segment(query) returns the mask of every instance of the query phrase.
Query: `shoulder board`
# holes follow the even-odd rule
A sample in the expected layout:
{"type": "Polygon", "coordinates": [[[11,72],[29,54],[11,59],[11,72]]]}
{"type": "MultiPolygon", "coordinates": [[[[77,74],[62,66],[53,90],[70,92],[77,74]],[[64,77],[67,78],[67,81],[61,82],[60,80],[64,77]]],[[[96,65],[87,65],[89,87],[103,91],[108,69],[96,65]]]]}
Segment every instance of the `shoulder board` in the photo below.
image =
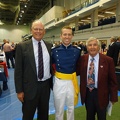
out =
{"type": "Polygon", "coordinates": [[[77,46],[73,46],[73,47],[81,50],[81,48],[77,46]]]}
{"type": "Polygon", "coordinates": [[[55,49],[61,46],[59,44],[58,46],[54,46],[50,49],[55,49]]]}

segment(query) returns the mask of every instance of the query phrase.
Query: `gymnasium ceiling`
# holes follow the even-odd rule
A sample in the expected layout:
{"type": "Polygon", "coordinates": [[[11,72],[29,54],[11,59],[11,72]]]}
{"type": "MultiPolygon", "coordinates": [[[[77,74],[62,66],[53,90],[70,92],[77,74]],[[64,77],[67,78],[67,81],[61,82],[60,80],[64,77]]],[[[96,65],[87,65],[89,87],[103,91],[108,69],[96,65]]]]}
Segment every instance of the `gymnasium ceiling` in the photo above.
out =
{"type": "MultiPolygon", "coordinates": [[[[38,16],[41,12],[42,14],[42,10],[47,7],[50,6],[50,0],[4,0],[0,0],[0,22],[3,22],[5,24],[9,24],[24,25],[30,23],[31,23],[31,21],[35,19],[37,15],[38,16]]],[[[110,2],[110,5],[105,6],[105,9],[103,6],[102,8],[99,12],[100,15],[104,15],[105,18],[107,15],[111,16],[108,14],[105,14],[106,9],[108,11],[114,12],[115,13],[116,6],[117,0],[114,0],[114,2],[110,2]],[[113,7],[110,7],[111,6],[113,7]]],[[[72,20],[68,21],[69,22],[73,21],[72,20]]],[[[84,16],[87,16],[85,13],[84,16]]],[[[52,1],[54,0],[51,0],[52,1]]]]}
{"type": "Polygon", "coordinates": [[[35,19],[37,15],[41,13],[42,9],[44,9],[48,4],[49,6],[49,0],[0,0],[0,21],[6,24],[21,24],[21,25],[30,23],[31,21],[35,19]]]}

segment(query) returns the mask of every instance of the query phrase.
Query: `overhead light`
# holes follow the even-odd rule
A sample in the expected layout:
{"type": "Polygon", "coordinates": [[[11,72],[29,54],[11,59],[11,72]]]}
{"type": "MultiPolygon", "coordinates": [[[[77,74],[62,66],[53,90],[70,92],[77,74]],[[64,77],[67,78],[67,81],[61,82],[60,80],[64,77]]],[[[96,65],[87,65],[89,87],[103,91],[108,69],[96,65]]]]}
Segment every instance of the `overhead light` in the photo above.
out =
{"type": "Polygon", "coordinates": [[[22,14],[20,14],[20,17],[22,17],[22,14]]]}
{"type": "Polygon", "coordinates": [[[20,11],[23,13],[24,13],[24,10],[20,11]]]}
{"type": "Polygon", "coordinates": [[[80,21],[79,21],[78,23],[84,23],[80,21]]]}
{"type": "Polygon", "coordinates": [[[24,7],[27,7],[27,5],[24,5],[24,7]]]}
{"type": "Polygon", "coordinates": [[[3,25],[4,24],[0,19],[0,25],[3,25]]]}
{"type": "Polygon", "coordinates": [[[91,18],[89,17],[86,19],[91,20],[91,18]]]}
{"type": "Polygon", "coordinates": [[[114,14],[116,13],[107,11],[105,13],[110,14],[114,14]]]}
{"type": "Polygon", "coordinates": [[[98,15],[98,17],[106,17],[103,15],[98,15]]]}
{"type": "Polygon", "coordinates": [[[82,20],[80,21],[84,21],[88,22],[90,20],[82,20]]]}

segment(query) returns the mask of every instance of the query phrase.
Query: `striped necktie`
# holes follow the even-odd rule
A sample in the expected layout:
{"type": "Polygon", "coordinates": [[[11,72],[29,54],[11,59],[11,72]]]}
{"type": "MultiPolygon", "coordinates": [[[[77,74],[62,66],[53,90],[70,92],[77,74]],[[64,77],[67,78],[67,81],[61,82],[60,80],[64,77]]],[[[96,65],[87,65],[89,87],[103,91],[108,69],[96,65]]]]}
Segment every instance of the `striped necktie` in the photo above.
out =
{"type": "Polygon", "coordinates": [[[42,79],[44,74],[43,65],[43,56],[41,43],[40,41],[38,44],[38,78],[41,80],[42,79]]]}

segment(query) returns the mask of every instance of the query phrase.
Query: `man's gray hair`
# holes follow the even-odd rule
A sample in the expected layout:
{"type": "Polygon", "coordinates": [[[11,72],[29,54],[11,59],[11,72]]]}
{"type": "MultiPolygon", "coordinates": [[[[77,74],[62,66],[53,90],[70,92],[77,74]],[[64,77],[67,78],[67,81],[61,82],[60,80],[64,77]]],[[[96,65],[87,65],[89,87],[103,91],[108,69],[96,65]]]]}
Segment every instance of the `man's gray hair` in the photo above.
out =
{"type": "Polygon", "coordinates": [[[98,39],[94,37],[90,37],[86,42],[86,46],[88,46],[89,42],[94,41],[92,40],[96,40],[99,46],[100,46],[100,43],[98,39]]]}

